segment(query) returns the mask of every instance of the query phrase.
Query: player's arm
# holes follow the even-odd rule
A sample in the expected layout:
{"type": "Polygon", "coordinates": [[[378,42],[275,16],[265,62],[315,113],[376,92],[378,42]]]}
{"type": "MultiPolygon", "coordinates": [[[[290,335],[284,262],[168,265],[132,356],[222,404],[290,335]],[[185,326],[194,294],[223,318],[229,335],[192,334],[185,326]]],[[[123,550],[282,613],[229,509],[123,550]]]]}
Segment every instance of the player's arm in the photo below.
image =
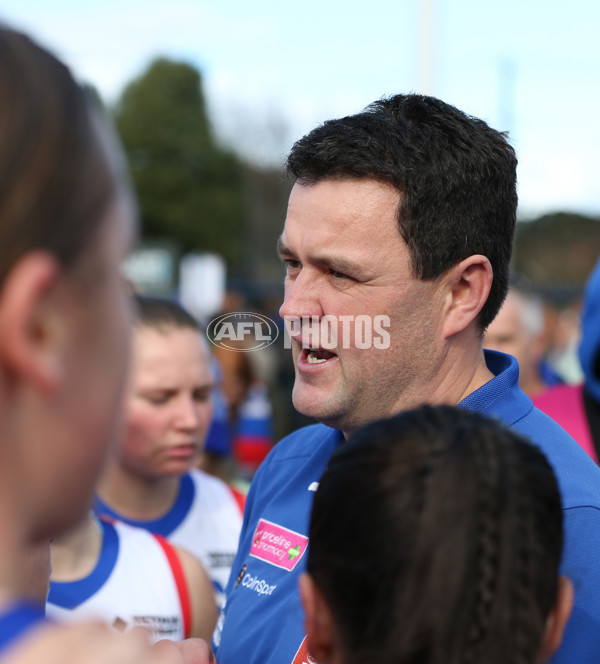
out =
{"type": "Polygon", "coordinates": [[[215,601],[213,584],[204,568],[197,558],[186,550],[178,547],[174,547],[179,558],[188,589],[191,613],[191,619],[189,636],[202,639],[210,642],[216,623],[218,613],[215,601]]]}

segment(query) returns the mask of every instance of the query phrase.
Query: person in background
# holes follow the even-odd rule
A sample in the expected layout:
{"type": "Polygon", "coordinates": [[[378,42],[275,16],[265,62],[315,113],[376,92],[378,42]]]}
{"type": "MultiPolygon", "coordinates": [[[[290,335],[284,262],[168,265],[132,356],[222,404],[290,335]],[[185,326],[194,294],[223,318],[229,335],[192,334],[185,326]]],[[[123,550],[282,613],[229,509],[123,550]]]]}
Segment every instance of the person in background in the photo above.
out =
{"type": "Polygon", "coordinates": [[[193,640],[176,644],[167,640],[151,649],[144,633],[117,634],[98,621],[74,626],[53,624],[45,619],[43,605],[50,538],[64,532],[85,514],[108,447],[119,437],[122,423],[122,400],[129,358],[130,302],[119,267],[136,239],[137,216],[120,149],[108,122],[80,88],[65,65],[26,36],[2,25],[0,29],[0,164],[0,537],[0,661],[7,664],[70,662],[74,664],[151,664],[181,662],[204,664],[210,660],[207,644],[193,640]]]}
{"type": "Polygon", "coordinates": [[[229,576],[232,562],[235,555],[242,521],[243,498],[223,481],[196,468],[212,418],[212,395],[214,383],[207,343],[196,320],[180,305],[170,300],[137,295],[135,299],[137,307],[133,341],[133,366],[126,406],[126,431],[120,442],[113,449],[106,468],[99,481],[95,505],[96,512],[162,536],[195,555],[200,561],[212,580],[218,603],[229,576]]]}
{"type": "Polygon", "coordinates": [[[311,514],[307,572],[299,581],[305,614],[308,651],[317,662],[388,664],[456,664],[468,662],[491,664],[534,664],[548,659],[558,647],[573,604],[573,585],[559,573],[563,534],[560,496],[554,472],[539,449],[495,420],[447,406],[419,408],[360,428],[334,453],[316,491],[311,514]]]}
{"type": "Polygon", "coordinates": [[[224,664],[275,664],[303,662],[306,644],[297,581],[305,566],[310,508],[315,488],[332,454],[355,431],[366,424],[427,403],[452,405],[497,418],[541,447],[556,472],[563,499],[565,535],[562,571],[576,587],[575,607],[554,662],[597,663],[600,642],[600,470],[565,431],[537,408],[518,386],[518,363],[510,355],[482,349],[483,335],[503,303],[507,291],[517,205],[515,154],[505,135],[434,97],[401,93],[375,102],[358,114],[326,122],[295,143],[286,163],[295,180],[277,250],[286,268],[284,301],[280,311],[289,328],[295,375],[292,400],[299,411],[320,423],[296,431],[277,444],[256,473],[248,495],[238,554],[213,639],[216,659],[224,664]]]}
{"type": "Polygon", "coordinates": [[[512,355],[517,359],[519,366],[519,386],[528,396],[533,397],[546,389],[547,385],[541,371],[541,367],[545,352],[545,322],[543,302],[537,295],[512,285],[500,310],[485,332],[483,347],[512,355]]]}
{"type": "Polygon", "coordinates": [[[534,402],[535,406],[545,412],[569,432],[597,464],[600,458],[600,260],[587,280],[582,304],[580,324],[581,334],[578,350],[579,360],[584,377],[584,381],[573,385],[561,385],[553,387],[535,397],[534,402]]]}
{"type": "Polygon", "coordinates": [[[207,434],[202,454],[198,459],[197,467],[202,470],[221,479],[231,486],[234,486],[245,495],[248,487],[237,487],[240,477],[233,456],[231,434],[229,425],[228,408],[222,388],[223,373],[220,363],[212,353],[211,360],[211,366],[214,379],[214,386],[212,394],[213,408],[213,414],[212,421],[207,434]]]}
{"type": "Polygon", "coordinates": [[[578,347],[581,334],[580,325],[582,288],[572,287],[567,289],[560,295],[548,300],[546,308],[547,352],[547,366],[561,379],[555,382],[547,381],[550,386],[561,383],[570,384],[575,384],[583,381],[583,375],[578,356],[578,347]]]}
{"type": "Polygon", "coordinates": [[[52,574],[46,614],[57,619],[79,621],[83,618],[99,618],[121,631],[140,625],[150,630],[155,641],[166,638],[178,641],[191,636],[210,640],[216,621],[217,613],[212,584],[197,558],[185,550],[173,546],[161,537],[116,521],[112,522],[98,518],[90,511],[78,524],[52,542],[52,574]]]}
{"type": "Polygon", "coordinates": [[[250,352],[245,349],[243,343],[238,343],[239,349],[233,350],[215,346],[213,352],[222,369],[221,390],[227,407],[227,420],[231,438],[231,453],[236,465],[236,471],[239,476],[250,481],[257,469],[273,446],[272,410],[266,385],[259,379],[250,352]]]}

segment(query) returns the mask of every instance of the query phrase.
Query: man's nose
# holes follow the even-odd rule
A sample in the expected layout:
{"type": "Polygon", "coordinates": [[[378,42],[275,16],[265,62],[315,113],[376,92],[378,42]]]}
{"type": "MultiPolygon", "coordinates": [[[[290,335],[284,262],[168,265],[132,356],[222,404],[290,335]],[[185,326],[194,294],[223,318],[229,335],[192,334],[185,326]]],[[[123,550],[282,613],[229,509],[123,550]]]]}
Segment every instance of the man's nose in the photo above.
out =
{"type": "Polygon", "coordinates": [[[280,308],[280,315],[285,319],[301,319],[307,317],[315,317],[320,318],[323,314],[321,284],[317,275],[313,274],[310,270],[303,268],[294,280],[286,281],[284,299],[282,306],[280,308]]]}

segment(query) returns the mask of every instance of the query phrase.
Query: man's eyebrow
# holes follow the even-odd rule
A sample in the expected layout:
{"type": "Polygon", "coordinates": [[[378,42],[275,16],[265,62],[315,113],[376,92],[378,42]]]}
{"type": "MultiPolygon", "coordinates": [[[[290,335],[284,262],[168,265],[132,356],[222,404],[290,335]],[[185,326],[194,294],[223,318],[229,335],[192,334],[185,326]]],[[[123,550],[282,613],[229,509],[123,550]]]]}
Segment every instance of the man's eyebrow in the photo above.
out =
{"type": "MultiPolygon", "coordinates": [[[[342,256],[338,256],[332,255],[328,256],[324,255],[322,256],[316,255],[311,258],[311,262],[325,266],[335,272],[345,273],[357,275],[362,272],[362,268],[361,264],[342,256]]],[[[277,239],[277,252],[280,257],[287,257],[285,256],[295,257],[295,253],[288,248],[281,236],[277,239]]]]}
{"type": "Polygon", "coordinates": [[[345,257],[332,255],[328,256],[319,256],[317,255],[313,257],[313,262],[326,266],[333,271],[348,274],[358,275],[362,270],[362,266],[360,264],[345,257]]]}
{"type": "Polygon", "coordinates": [[[276,249],[278,256],[290,256],[294,255],[292,251],[288,248],[281,236],[279,236],[277,240],[276,249]]]}

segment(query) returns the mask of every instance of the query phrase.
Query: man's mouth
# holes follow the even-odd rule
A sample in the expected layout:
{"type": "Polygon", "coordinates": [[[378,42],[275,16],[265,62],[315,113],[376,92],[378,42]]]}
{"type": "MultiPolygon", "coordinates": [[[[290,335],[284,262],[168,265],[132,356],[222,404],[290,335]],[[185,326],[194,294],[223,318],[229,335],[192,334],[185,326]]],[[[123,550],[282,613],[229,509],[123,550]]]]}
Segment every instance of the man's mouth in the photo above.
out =
{"type": "Polygon", "coordinates": [[[307,350],[306,359],[308,364],[314,364],[323,363],[335,356],[335,354],[329,351],[323,350],[307,350]]]}
{"type": "Polygon", "coordinates": [[[338,358],[336,353],[320,348],[305,348],[302,349],[299,359],[299,365],[304,366],[307,370],[308,366],[324,365],[330,361],[338,358]]]}

